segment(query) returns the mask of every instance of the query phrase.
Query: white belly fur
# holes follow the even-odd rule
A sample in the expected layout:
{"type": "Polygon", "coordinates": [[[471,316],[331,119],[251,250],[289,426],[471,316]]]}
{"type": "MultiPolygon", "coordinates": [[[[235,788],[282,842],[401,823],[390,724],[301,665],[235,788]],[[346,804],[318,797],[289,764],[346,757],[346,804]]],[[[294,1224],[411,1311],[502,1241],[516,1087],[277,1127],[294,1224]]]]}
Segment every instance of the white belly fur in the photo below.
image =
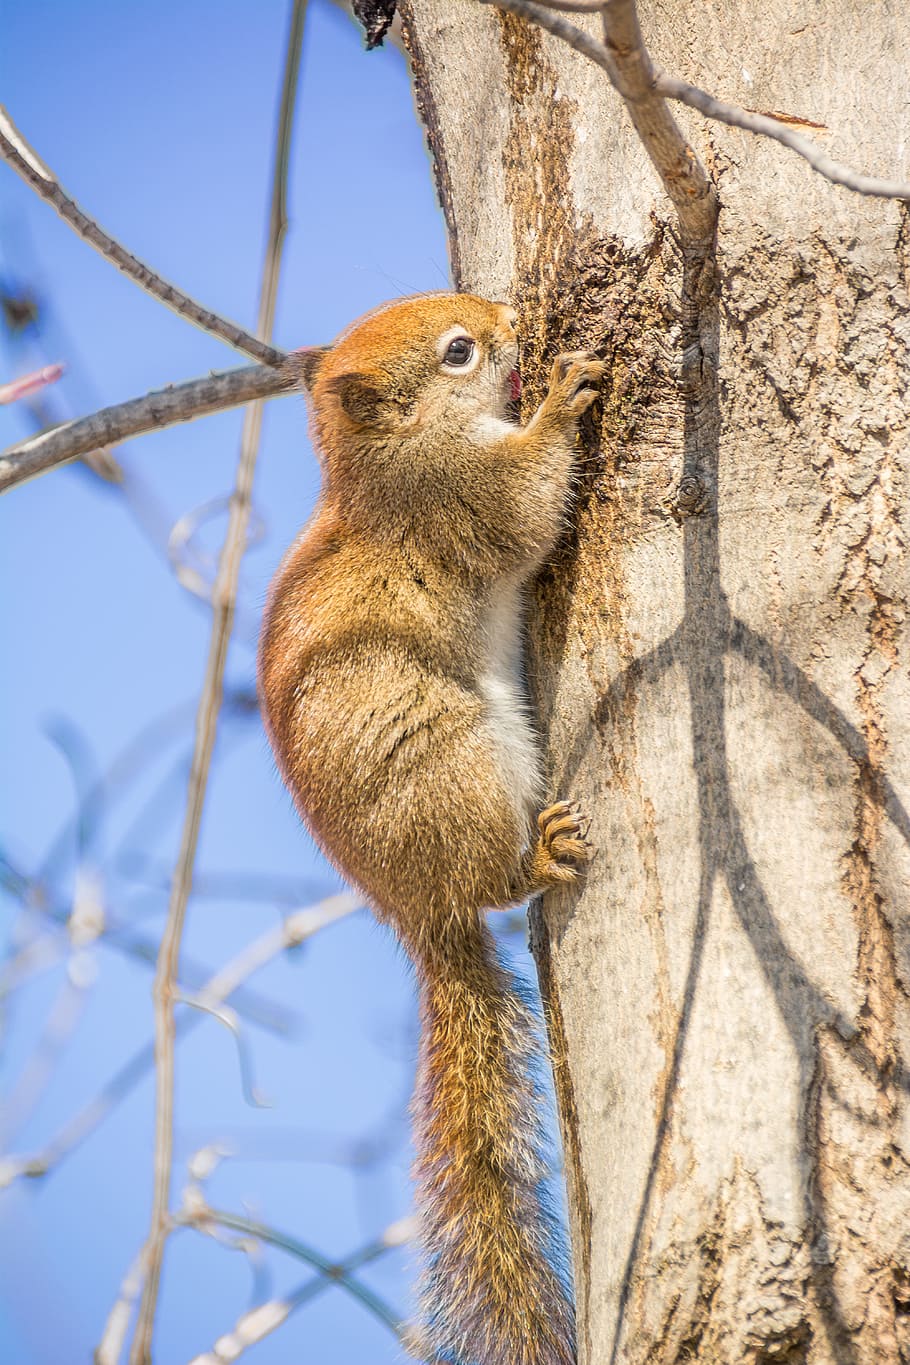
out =
{"type": "Polygon", "coordinates": [[[481,689],[487,703],[489,728],[500,757],[505,783],[520,809],[531,819],[536,813],[543,795],[543,782],[538,740],[531,723],[521,671],[523,599],[520,585],[506,582],[500,585],[490,603],[485,624],[488,665],[481,679],[481,689]]]}

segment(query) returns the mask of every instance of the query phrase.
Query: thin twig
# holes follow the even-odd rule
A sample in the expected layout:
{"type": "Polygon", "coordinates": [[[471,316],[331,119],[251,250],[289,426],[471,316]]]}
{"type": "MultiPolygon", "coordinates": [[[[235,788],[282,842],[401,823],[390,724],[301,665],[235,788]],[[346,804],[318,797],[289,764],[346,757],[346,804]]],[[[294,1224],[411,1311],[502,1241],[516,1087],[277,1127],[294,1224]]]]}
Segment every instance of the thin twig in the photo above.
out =
{"type": "Polygon", "coordinates": [[[238,325],[206,309],[135,257],[85,213],[65,191],[16,127],[5,108],[0,105],[0,156],[87,242],[143,288],[189,321],[265,365],[280,366],[284,358],[283,353],[249,333],[238,325]]]}
{"type": "MultiPolygon", "coordinates": [[[[805,159],[816,172],[831,182],[868,196],[910,200],[910,183],[867,176],[833,160],[815,143],[776,118],[747,110],[718,99],[697,87],[664,72],[649,60],[643,46],[637,50],[644,54],[647,64],[645,98],[660,96],[683,103],[711,119],[775,140],[805,159]]],[[[555,13],[551,9],[573,9],[571,5],[549,0],[536,4],[532,0],[480,0],[529,19],[602,67],[631,110],[639,100],[636,87],[628,82],[611,48],[555,13]]],[[[603,12],[605,26],[609,24],[614,33],[637,24],[633,0],[605,0],[595,8],[603,12]]]]}
{"type": "Polygon", "coordinates": [[[0,454],[0,493],[89,452],[118,443],[135,436],[256,400],[275,396],[289,389],[293,382],[286,370],[257,365],[211,375],[159,390],[60,425],[8,448],[0,454]]]}
{"type": "MultiPolygon", "coordinates": [[[[253,403],[245,412],[237,474],[225,539],[213,592],[213,622],[208,662],[197,714],[196,737],[182,834],[154,986],[156,1055],[156,1129],[153,1201],[148,1242],[147,1274],[130,1356],[130,1365],[150,1365],[152,1338],[168,1222],[172,1162],[175,1041],[174,1001],[184,920],[191,886],[200,826],[223,692],[223,681],[242,557],[245,549],[263,410],[261,403],[253,403]]],[[[287,228],[286,186],[306,0],[294,0],[287,46],[273,172],[269,230],[262,275],[257,330],[262,337],[271,337],[274,317],[283,243],[287,228]]]]}
{"type": "Polygon", "coordinates": [[[178,992],[177,998],[179,1002],[207,1014],[221,1024],[231,1035],[235,1043],[240,1073],[241,1087],[245,1101],[252,1107],[267,1108],[271,1107],[255,1084],[253,1063],[246,1037],[243,1032],[236,1011],[228,1006],[214,1006],[197,996],[178,992]]]}

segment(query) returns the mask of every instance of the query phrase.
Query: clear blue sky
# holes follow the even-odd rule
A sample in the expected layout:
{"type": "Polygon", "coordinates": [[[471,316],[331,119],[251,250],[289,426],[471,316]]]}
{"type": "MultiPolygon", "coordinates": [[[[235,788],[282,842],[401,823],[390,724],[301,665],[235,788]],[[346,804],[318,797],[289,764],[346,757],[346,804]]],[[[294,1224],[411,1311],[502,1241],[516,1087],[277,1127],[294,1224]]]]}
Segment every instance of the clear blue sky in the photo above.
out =
{"type": "MultiPolygon", "coordinates": [[[[74,811],[76,785],[106,771],[147,723],[189,704],[153,741],[136,781],[112,792],[84,850],[83,871],[96,878],[107,914],[157,938],[182,814],[193,699],[201,681],[209,627],[207,614],[177,582],[117,495],[77,467],[50,474],[0,501],[3,659],[1,847],[11,866],[33,878],[74,811]]],[[[136,253],[211,307],[250,326],[255,316],[276,102],[289,6],[276,0],[125,5],[97,0],[2,0],[2,98],[18,125],[82,205],[136,253]]],[[[179,1048],[176,1190],[193,1149],[226,1135],[239,1151],[209,1182],[213,1203],[255,1216],[341,1258],[408,1211],[406,1104],[416,1024],[408,972],[395,947],[364,913],[262,971],[253,985],[301,1019],[292,1041],[245,1027],[256,1083],[273,1105],[259,1110],[244,1103],[233,1040],[215,1021],[204,1020],[179,1048]],[[389,1143],[389,1158],[357,1168],[342,1162],[344,1142],[367,1136],[389,1143]]],[[[354,316],[386,297],[449,283],[444,232],[402,56],[392,49],[365,54],[357,29],[325,0],[310,0],[292,165],[289,234],[275,339],[285,347],[328,340],[354,316]]],[[[154,1090],[147,1077],[88,1141],[45,1178],[0,1191],[0,1359],[12,1365],[65,1365],[89,1359],[122,1276],[148,1228],[154,1090]]],[[[244,360],[151,301],[92,251],[0,165],[0,272],[38,290],[44,305],[42,344],[73,367],[52,398],[73,414],[244,360]]],[[[284,878],[294,905],[339,886],[302,833],[277,778],[256,716],[230,720],[219,743],[198,863],[202,879],[222,878],[191,902],[185,948],[210,970],[277,922],[276,900],[227,895],[240,873],[284,878]]],[[[151,1034],[150,970],[111,948],[100,948],[85,1009],[13,1151],[39,1151],[151,1034]]],[[[299,1286],[307,1272],[290,1258],[270,1253],[257,1280],[246,1257],[187,1231],[170,1243],[155,1356],[169,1365],[206,1350],[257,1297],[299,1286]]],[[[301,399],[269,404],[255,496],[266,534],[243,566],[241,634],[229,657],[229,687],[253,686],[252,637],[269,577],[311,504],[317,483],[301,399]]],[[[171,521],[231,488],[241,420],[236,412],[141,439],[120,454],[171,521]]],[[[250,1361],[383,1364],[401,1357],[393,1337],[359,1306],[332,1288],[249,1354],[250,1361]]],[[[8,1094],[28,1064],[64,980],[66,956],[18,990],[4,1007],[0,1083],[8,1094]]],[[[399,1251],[362,1274],[399,1311],[405,1308],[409,1255],[399,1251]]],[[[11,952],[44,928],[10,893],[0,897],[0,924],[11,952]]],[[[70,834],[50,878],[54,904],[72,905],[76,843],[70,834]]],[[[29,431],[27,413],[0,408],[0,444],[29,431]]],[[[0,350],[0,379],[30,357],[0,350]]],[[[217,517],[202,537],[207,550],[218,545],[224,521],[217,517]]]]}

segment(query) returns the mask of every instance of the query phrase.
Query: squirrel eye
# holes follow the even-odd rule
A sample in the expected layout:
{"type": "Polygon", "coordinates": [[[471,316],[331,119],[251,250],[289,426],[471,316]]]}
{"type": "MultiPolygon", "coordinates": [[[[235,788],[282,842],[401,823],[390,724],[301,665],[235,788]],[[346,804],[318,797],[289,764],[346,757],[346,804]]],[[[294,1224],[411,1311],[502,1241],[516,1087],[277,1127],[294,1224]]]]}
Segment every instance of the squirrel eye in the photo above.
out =
{"type": "Polygon", "coordinates": [[[471,338],[464,336],[456,337],[449,345],[444,355],[444,363],[456,366],[466,365],[472,357],[474,349],[474,343],[471,338]]]}

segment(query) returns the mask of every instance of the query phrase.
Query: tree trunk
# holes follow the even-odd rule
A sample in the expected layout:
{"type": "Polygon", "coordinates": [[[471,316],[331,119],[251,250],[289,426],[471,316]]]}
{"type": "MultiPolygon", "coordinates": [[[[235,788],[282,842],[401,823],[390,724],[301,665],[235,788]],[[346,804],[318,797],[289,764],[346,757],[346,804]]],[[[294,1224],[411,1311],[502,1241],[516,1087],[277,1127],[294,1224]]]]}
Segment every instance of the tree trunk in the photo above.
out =
{"type": "MultiPolygon", "coordinates": [[[[547,897],[533,935],[550,1022],[566,1151],[582,1362],[910,1362],[910,924],[910,653],[906,540],[910,234],[906,207],[833,188],[778,145],[677,113],[720,190],[716,267],[683,261],[669,204],[603,71],[521,20],[465,0],[408,0],[404,24],[450,232],[457,287],[516,302],[522,315],[526,410],[537,405],[553,354],[590,346],[610,363],[601,416],[591,423],[576,525],[540,584],[532,622],[534,682],[554,795],[575,797],[589,809],[597,855],[582,893],[547,897]]],[[[882,0],[770,0],[765,6],[649,0],[640,15],[653,58],[671,72],[752,109],[797,117],[832,155],[870,173],[908,176],[910,5],[882,0]]]]}

